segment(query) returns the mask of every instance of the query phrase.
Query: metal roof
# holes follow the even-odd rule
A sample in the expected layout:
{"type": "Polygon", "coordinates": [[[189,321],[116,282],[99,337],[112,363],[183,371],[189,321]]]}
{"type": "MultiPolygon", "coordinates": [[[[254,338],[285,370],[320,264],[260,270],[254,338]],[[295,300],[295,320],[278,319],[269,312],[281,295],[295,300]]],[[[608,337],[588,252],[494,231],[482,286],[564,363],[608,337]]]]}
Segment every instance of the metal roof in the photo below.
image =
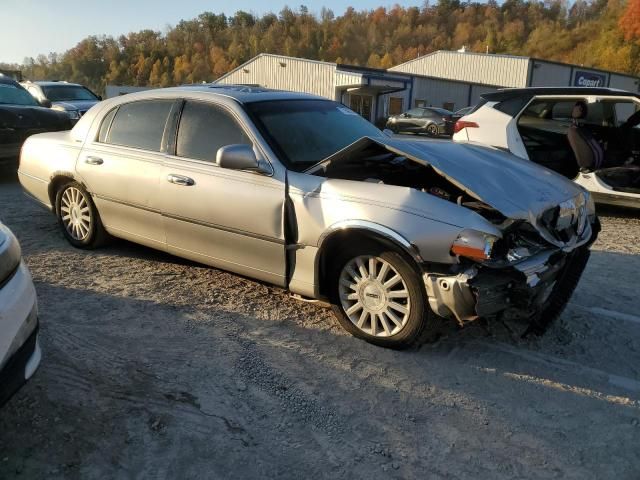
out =
{"type": "Polygon", "coordinates": [[[483,94],[481,97],[489,101],[502,101],[517,97],[531,97],[541,95],[555,95],[562,96],[566,95],[575,96],[632,96],[640,98],[640,94],[638,94],[622,90],[609,88],[573,87],[533,87],[529,88],[523,88],[505,89],[490,93],[483,94]]]}
{"type": "Polygon", "coordinates": [[[607,74],[611,74],[633,78],[639,78],[632,74],[617,71],[605,70],[597,67],[567,63],[535,57],[505,54],[485,53],[481,52],[463,51],[437,50],[399,64],[390,68],[393,70],[405,66],[432,56],[435,57],[445,54],[472,57],[470,56],[482,57],[488,59],[501,59],[522,60],[559,65],[577,69],[583,69],[607,74]]]}
{"type": "Polygon", "coordinates": [[[158,89],[154,91],[159,91],[174,92],[187,91],[191,92],[196,91],[229,97],[234,99],[241,103],[250,103],[260,101],[278,100],[299,99],[319,99],[326,100],[326,98],[320,96],[304,93],[293,92],[246,85],[230,85],[224,84],[211,83],[207,84],[202,84],[184,85],[177,87],[158,89]]]}
{"type": "Polygon", "coordinates": [[[40,86],[57,86],[61,85],[70,86],[78,86],[82,87],[84,85],[73,83],[72,83],[65,81],[50,80],[48,81],[30,81],[28,80],[21,83],[26,84],[34,84],[40,86]]]}

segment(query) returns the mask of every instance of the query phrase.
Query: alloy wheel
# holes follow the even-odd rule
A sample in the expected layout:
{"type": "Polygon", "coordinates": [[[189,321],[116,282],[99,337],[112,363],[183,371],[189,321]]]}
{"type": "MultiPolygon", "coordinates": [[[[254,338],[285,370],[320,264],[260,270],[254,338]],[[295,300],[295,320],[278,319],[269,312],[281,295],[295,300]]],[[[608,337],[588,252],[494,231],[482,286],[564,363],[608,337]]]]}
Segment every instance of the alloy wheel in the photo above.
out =
{"type": "Polygon", "coordinates": [[[358,329],[369,335],[377,337],[388,337],[399,333],[405,326],[409,318],[411,310],[411,304],[407,284],[398,271],[388,262],[377,256],[364,255],[353,258],[344,265],[339,277],[339,294],[342,308],[349,319],[358,329]]]}
{"type": "Polygon", "coordinates": [[[60,204],[60,213],[63,225],[68,233],[74,240],[81,241],[87,238],[91,230],[91,211],[87,200],[83,192],[75,187],[68,187],[62,194],[60,204]]]}

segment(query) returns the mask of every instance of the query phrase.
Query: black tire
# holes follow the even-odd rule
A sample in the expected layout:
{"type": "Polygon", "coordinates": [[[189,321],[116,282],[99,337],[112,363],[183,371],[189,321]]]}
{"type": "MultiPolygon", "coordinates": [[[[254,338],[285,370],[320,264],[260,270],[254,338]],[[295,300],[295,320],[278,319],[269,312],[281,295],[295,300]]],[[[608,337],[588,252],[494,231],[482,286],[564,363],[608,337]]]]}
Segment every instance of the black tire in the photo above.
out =
{"type": "MultiPolygon", "coordinates": [[[[386,247],[371,242],[360,246],[346,249],[335,258],[329,269],[329,294],[333,312],[341,326],[347,331],[356,337],[379,346],[396,349],[404,349],[422,343],[426,338],[425,332],[435,314],[429,308],[425,289],[416,266],[411,264],[403,255],[386,247]],[[344,267],[356,258],[368,256],[378,258],[392,266],[401,277],[406,285],[411,306],[405,323],[395,334],[384,337],[375,336],[362,330],[355,325],[346,313],[341,301],[339,281],[344,267]]],[[[388,321],[390,317],[386,317],[388,321]]]]}
{"type": "Polygon", "coordinates": [[[57,191],[55,204],[56,208],[56,215],[61,229],[66,239],[75,247],[85,249],[91,249],[99,247],[105,244],[110,238],[103,225],[96,207],[89,193],[77,182],[71,181],[62,185],[57,191]],[[76,233],[64,217],[71,214],[65,202],[72,193],[75,197],[79,198],[78,202],[82,207],[82,217],[88,216],[89,220],[86,223],[86,230],[78,230],[76,233]],[[76,196],[79,194],[81,198],[76,196]]]}
{"type": "Polygon", "coordinates": [[[546,302],[547,306],[543,309],[541,313],[532,318],[524,336],[532,334],[539,336],[545,333],[557,318],[561,315],[570,299],[578,284],[590,256],[590,251],[588,247],[581,247],[572,253],[562,271],[549,297],[546,302]]]}
{"type": "Polygon", "coordinates": [[[426,134],[432,137],[437,137],[439,134],[439,130],[437,125],[432,123],[426,126],[426,134]]]}

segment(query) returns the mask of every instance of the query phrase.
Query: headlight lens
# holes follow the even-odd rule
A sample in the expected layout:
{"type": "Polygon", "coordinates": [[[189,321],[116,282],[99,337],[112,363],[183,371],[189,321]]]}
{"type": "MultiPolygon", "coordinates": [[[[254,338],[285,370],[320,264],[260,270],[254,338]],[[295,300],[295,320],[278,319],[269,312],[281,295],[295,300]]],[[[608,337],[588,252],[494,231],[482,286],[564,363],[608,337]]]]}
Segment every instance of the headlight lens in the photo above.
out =
{"type": "Polygon", "coordinates": [[[451,252],[452,254],[476,260],[487,260],[491,258],[491,252],[498,237],[474,230],[468,229],[461,232],[451,246],[451,252]]]}

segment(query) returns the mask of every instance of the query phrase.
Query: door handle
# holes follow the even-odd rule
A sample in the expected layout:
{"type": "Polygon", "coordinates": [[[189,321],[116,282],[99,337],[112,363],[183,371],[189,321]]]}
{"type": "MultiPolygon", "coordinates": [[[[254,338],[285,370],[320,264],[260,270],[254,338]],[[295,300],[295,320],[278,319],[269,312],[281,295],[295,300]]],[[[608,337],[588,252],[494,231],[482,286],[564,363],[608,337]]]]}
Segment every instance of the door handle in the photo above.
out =
{"type": "Polygon", "coordinates": [[[182,186],[191,186],[195,184],[195,182],[192,178],[181,175],[173,174],[169,174],[167,177],[167,181],[174,184],[182,186]]]}
{"type": "Polygon", "coordinates": [[[94,156],[87,156],[85,160],[85,163],[92,165],[102,165],[104,162],[102,158],[94,156]]]}

